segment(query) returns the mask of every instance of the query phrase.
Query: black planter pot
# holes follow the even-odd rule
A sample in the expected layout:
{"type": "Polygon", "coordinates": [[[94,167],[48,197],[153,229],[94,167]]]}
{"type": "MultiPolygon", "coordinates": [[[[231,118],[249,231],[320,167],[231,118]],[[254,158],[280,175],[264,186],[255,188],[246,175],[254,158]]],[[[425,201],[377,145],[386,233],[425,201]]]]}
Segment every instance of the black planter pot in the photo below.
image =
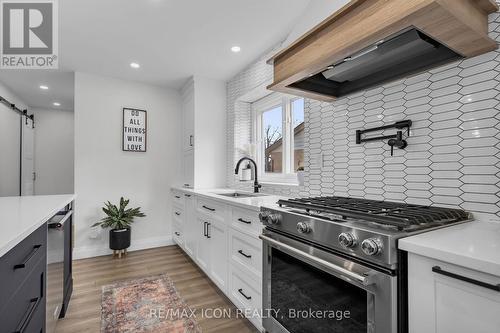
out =
{"type": "Polygon", "coordinates": [[[125,228],[123,229],[113,229],[109,231],[109,245],[110,249],[115,250],[122,250],[126,249],[130,246],[131,240],[131,228],[125,228]]]}

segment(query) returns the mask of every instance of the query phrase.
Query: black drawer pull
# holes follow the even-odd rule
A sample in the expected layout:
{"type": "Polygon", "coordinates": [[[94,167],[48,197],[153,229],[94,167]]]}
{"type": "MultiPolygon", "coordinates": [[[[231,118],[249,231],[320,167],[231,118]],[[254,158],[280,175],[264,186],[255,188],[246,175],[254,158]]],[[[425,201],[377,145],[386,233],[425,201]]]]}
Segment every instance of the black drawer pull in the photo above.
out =
{"type": "Polygon", "coordinates": [[[216,209],[208,207],[204,205],[202,207],[210,211],[214,212],[215,210],[216,209]]]}
{"type": "Polygon", "coordinates": [[[190,198],[192,196],[188,194],[184,194],[186,198],[187,197],[190,198]]]}
{"type": "Polygon", "coordinates": [[[432,269],[433,272],[462,281],[470,283],[479,286],[499,292],[500,292],[500,284],[495,285],[480,281],[453,273],[442,270],[439,266],[434,266],[432,269]]]}
{"type": "Polygon", "coordinates": [[[246,224],[250,224],[253,222],[245,220],[241,218],[239,218],[238,221],[246,224]]]}
{"type": "Polygon", "coordinates": [[[173,233],[177,236],[180,236],[180,233],[178,232],[173,233]]]}
{"type": "Polygon", "coordinates": [[[238,289],[238,292],[242,295],[248,300],[250,300],[253,298],[249,296],[248,296],[243,293],[243,289],[238,289]]]}
{"type": "Polygon", "coordinates": [[[239,250],[238,253],[247,258],[251,258],[252,256],[247,254],[242,251],[244,250],[239,250]]]}
{"type": "Polygon", "coordinates": [[[175,215],[180,216],[181,214],[179,212],[175,212],[175,215]]]}
{"type": "Polygon", "coordinates": [[[180,199],[181,197],[176,195],[175,198],[180,199]]]}
{"type": "Polygon", "coordinates": [[[32,298],[28,307],[25,313],[22,318],[22,320],[14,332],[15,333],[23,333],[26,329],[31,320],[32,317],[40,301],[40,298],[36,297],[37,298],[32,298]]]}
{"type": "Polygon", "coordinates": [[[20,264],[16,264],[14,267],[14,270],[19,269],[25,268],[30,259],[32,258],[41,247],[42,245],[40,244],[36,244],[38,245],[35,245],[29,255],[25,258],[24,262],[20,264]]]}

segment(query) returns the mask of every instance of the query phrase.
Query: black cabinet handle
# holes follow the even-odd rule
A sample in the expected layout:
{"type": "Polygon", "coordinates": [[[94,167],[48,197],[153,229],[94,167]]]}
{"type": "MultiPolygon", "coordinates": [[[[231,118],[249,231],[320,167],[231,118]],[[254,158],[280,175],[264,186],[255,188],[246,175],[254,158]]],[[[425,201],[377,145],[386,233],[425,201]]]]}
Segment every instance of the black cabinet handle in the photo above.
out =
{"type": "Polygon", "coordinates": [[[211,225],[212,224],[207,222],[207,238],[211,238],[211,235],[209,233],[209,228],[211,225]]]}
{"type": "Polygon", "coordinates": [[[252,256],[247,254],[242,251],[244,250],[239,250],[238,253],[247,258],[251,258],[252,256]]]}
{"type": "Polygon", "coordinates": [[[434,266],[433,268],[432,266],[432,271],[436,273],[462,281],[466,282],[492,290],[499,292],[500,292],[500,284],[495,285],[480,281],[467,277],[462,276],[457,274],[442,270],[439,266],[434,266]]]}
{"type": "Polygon", "coordinates": [[[180,216],[181,214],[179,212],[175,212],[175,215],[180,216]]]}
{"type": "Polygon", "coordinates": [[[176,195],[175,198],[180,199],[181,197],[176,195]]]}
{"type": "Polygon", "coordinates": [[[14,332],[15,333],[23,333],[26,329],[31,320],[34,313],[40,301],[40,298],[36,297],[37,298],[32,298],[28,307],[25,313],[22,318],[22,320],[19,324],[14,332]]]}
{"type": "Polygon", "coordinates": [[[187,197],[190,198],[192,196],[189,194],[184,194],[186,198],[187,197]]]}
{"type": "Polygon", "coordinates": [[[194,136],[192,135],[190,135],[189,138],[189,144],[192,148],[193,146],[193,140],[194,136]]]}
{"type": "Polygon", "coordinates": [[[243,293],[243,289],[238,289],[238,292],[242,295],[248,300],[251,300],[252,297],[248,296],[243,293]]]}
{"type": "Polygon", "coordinates": [[[213,208],[208,207],[204,205],[202,206],[205,210],[206,209],[213,212],[216,210],[213,208]]]}
{"type": "Polygon", "coordinates": [[[245,220],[241,218],[239,218],[238,221],[246,224],[250,224],[253,222],[245,220]]]}
{"type": "Polygon", "coordinates": [[[38,244],[34,246],[32,250],[29,254],[25,259],[23,263],[19,264],[17,264],[14,266],[14,270],[19,269],[25,268],[30,259],[32,258],[41,247],[42,245],[40,244],[38,244]]]}
{"type": "Polygon", "coordinates": [[[175,232],[173,233],[177,236],[180,236],[180,233],[179,232],[175,232]]]}
{"type": "Polygon", "coordinates": [[[207,222],[204,222],[204,236],[207,237],[207,222]]]}

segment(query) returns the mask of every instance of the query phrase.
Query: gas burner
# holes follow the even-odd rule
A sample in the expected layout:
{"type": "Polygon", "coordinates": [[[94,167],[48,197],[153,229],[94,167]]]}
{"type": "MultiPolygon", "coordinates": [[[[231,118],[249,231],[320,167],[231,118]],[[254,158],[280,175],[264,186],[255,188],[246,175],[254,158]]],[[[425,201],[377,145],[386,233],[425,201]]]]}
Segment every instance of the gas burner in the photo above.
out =
{"type": "Polygon", "coordinates": [[[401,231],[412,231],[435,227],[467,220],[471,217],[466,211],[456,209],[415,205],[393,202],[332,196],[330,197],[318,197],[283,200],[278,201],[279,207],[284,207],[291,208],[298,213],[336,221],[356,220],[358,222],[366,223],[376,227],[401,231]]]}

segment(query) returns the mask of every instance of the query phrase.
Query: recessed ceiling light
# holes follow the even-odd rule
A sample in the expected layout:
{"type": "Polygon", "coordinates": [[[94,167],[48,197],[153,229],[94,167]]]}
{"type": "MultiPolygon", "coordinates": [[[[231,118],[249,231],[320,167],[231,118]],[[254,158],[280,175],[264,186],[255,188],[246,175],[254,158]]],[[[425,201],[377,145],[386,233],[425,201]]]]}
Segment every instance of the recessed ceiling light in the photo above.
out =
{"type": "Polygon", "coordinates": [[[47,90],[50,88],[48,86],[44,85],[40,85],[40,87],[39,88],[43,90],[47,90]]]}
{"type": "Polygon", "coordinates": [[[56,106],[60,106],[61,104],[57,102],[54,102],[53,105],[56,106]]]}
{"type": "Polygon", "coordinates": [[[235,53],[237,53],[241,51],[241,48],[238,46],[233,46],[232,48],[231,46],[231,51],[235,53]]]}
{"type": "Polygon", "coordinates": [[[130,65],[130,67],[135,68],[133,69],[137,69],[140,68],[140,64],[136,63],[137,62],[132,62],[130,65]]]}

